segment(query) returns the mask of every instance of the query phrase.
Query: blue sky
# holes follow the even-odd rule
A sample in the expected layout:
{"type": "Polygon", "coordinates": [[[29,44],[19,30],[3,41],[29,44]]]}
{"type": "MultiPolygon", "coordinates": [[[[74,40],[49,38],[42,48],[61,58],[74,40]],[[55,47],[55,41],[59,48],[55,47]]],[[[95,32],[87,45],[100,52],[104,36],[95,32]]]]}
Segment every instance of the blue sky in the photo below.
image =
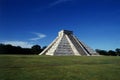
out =
{"type": "Polygon", "coordinates": [[[70,30],[74,31],[74,34],[82,41],[94,49],[103,49],[108,50],[113,49],[120,48],[120,0],[0,0],[0,43],[9,44],[25,47],[30,47],[33,45],[38,44],[42,46],[48,46],[56,37],[59,31],[63,29],[70,30]]]}

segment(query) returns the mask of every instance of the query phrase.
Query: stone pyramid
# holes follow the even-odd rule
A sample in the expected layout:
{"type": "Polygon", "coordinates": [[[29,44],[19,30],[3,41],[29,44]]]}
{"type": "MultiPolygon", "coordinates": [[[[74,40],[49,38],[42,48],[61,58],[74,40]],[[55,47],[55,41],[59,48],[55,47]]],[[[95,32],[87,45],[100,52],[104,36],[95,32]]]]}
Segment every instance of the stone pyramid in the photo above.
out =
{"type": "Polygon", "coordinates": [[[56,39],[43,51],[38,55],[44,55],[59,56],[69,56],[73,55],[80,56],[85,56],[100,55],[97,53],[92,49],[86,45],[82,42],[78,40],[76,36],[74,36],[72,31],[64,30],[63,30],[59,32],[58,37],[56,37],[56,39]]]}

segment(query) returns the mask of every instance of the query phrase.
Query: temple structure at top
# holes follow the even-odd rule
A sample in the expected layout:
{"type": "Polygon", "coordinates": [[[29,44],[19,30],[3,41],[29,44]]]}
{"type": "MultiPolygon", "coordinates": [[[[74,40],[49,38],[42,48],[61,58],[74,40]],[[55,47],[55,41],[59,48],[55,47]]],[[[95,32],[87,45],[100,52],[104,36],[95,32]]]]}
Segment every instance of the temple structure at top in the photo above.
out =
{"type": "Polygon", "coordinates": [[[39,55],[44,55],[59,56],[70,56],[74,55],[79,56],[95,56],[96,54],[96,56],[100,54],[97,53],[92,49],[85,44],[79,40],[78,39],[76,36],[74,36],[72,31],[65,30],[61,30],[58,34],[58,38],[57,36],[56,38],[46,49],[42,51],[39,55]]]}

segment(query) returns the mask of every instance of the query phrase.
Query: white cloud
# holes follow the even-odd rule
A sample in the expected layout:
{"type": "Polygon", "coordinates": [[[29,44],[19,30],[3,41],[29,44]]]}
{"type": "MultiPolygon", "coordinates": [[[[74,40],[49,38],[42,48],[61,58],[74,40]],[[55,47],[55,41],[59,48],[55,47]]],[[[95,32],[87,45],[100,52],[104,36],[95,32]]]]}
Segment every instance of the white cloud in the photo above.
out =
{"type": "Polygon", "coordinates": [[[37,37],[29,39],[32,40],[37,41],[38,40],[46,37],[46,35],[45,34],[37,33],[32,33],[35,34],[37,37]]]}
{"type": "Polygon", "coordinates": [[[45,6],[41,8],[36,9],[36,11],[40,11],[46,9],[48,9],[57,5],[63,3],[70,1],[74,1],[72,0],[54,0],[56,1],[52,2],[45,6]]]}
{"type": "Polygon", "coordinates": [[[71,0],[57,0],[53,2],[50,4],[50,7],[52,7],[59,4],[70,1],[73,1],[71,0]]]}
{"type": "Polygon", "coordinates": [[[13,46],[19,46],[23,48],[30,48],[34,45],[28,42],[20,41],[5,41],[0,43],[7,44],[11,44],[13,46]]]}

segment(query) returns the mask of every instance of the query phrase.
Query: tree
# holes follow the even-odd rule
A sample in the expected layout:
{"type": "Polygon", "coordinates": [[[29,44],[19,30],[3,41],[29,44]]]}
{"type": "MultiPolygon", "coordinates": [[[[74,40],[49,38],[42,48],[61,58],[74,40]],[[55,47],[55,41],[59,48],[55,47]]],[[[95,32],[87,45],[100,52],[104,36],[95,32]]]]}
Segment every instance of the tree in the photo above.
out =
{"type": "Polygon", "coordinates": [[[38,54],[42,51],[41,46],[37,45],[33,45],[31,48],[32,53],[34,54],[38,54]]]}
{"type": "Polygon", "coordinates": [[[45,45],[42,49],[42,51],[48,47],[46,46],[45,45]]]}
{"type": "Polygon", "coordinates": [[[101,55],[108,55],[108,52],[105,50],[96,49],[96,53],[97,52],[101,55]]]}
{"type": "Polygon", "coordinates": [[[0,54],[4,54],[6,52],[5,47],[5,45],[4,44],[0,44],[0,54]]]}
{"type": "Polygon", "coordinates": [[[111,50],[110,51],[109,49],[108,54],[112,56],[116,56],[117,55],[115,51],[111,50]]]}
{"type": "Polygon", "coordinates": [[[120,48],[116,48],[115,50],[117,55],[120,56],[120,48]]]}

